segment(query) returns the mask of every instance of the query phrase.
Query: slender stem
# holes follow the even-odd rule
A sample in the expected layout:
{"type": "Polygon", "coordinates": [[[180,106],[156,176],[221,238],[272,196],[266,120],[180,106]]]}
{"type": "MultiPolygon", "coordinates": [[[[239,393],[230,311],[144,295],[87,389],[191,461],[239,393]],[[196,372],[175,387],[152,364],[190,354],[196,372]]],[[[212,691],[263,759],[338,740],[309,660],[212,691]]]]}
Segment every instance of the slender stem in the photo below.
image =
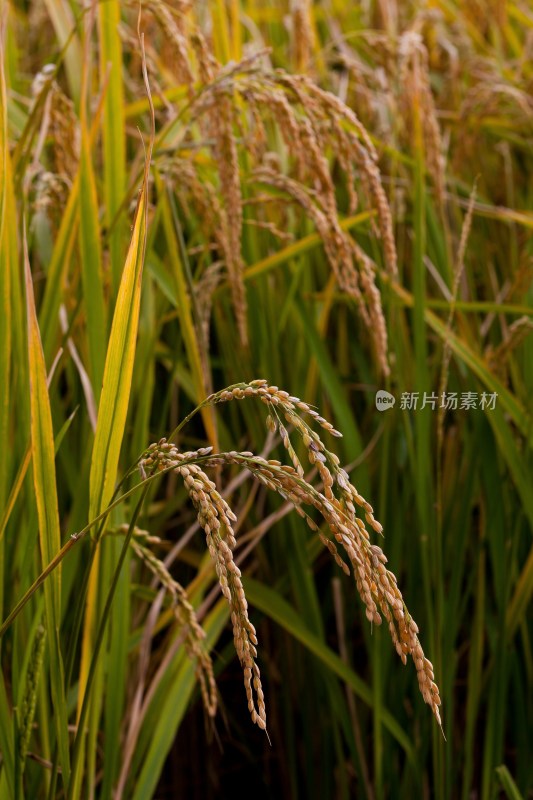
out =
{"type": "MultiPolygon", "coordinates": [[[[43,584],[45,580],[62,561],[69,551],[96,525],[107,518],[111,511],[140,488],[145,487],[156,478],[174,469],[174,464],[146,478],[112,502],[106,509],[79,532],[72,535],[45,568],[19,601],[4,621],[0,627],[0,638],[2,637],[39,587],[43,584]]],[[[197,460],[192,458],[191,461],[184,461],[183,465],[197,460]]]]}
{"type": "Polygon", "coordinates": [[[203,401],[203,402],[190,412],[174,430],[168,438],[169,441],[173,440],[186,424],[206,405],[207,405],[207,401],[203,401]]]}
{"type": "Polygon", "coordinates": [[[5,620],[0,628],[0,638],[1,638],[35,592],[48,576],[61,562],[70,549],[74,546],[76,539],[71,538],[61,549],[43,571],[26,592],[13,609],[5,620]]]}
{"type": "MultiPolygon", "coordinates": [[[[215,398],[221,394],[221,391],[211,395],[203,401],[191,411],[173,431],[168,438],[168,441],[173,440],[177,435],[200,410],[206,406],[214,402],[215,398]]],[[[226,387],[223,391],[231,391],[232,389],[242,387],[246,385],[242,382],[239,382],[226,387]]]]}

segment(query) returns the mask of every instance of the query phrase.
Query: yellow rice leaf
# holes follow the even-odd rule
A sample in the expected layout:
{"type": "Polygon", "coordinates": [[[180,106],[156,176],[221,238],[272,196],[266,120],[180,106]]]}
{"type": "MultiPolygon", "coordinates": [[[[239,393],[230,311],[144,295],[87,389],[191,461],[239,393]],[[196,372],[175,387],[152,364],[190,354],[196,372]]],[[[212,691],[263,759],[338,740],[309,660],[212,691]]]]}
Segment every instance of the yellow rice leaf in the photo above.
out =
{"type": "Polygon", "coordinates": [[[147,232],[147,181],[151,147],[146,160],[145,171],[137,208],[133,232],[119,289],[107,351],[90,474],[90,519],[96,517],[109,503],[114,489],[130,394],[138,328],[142,278],[147,232]]]}

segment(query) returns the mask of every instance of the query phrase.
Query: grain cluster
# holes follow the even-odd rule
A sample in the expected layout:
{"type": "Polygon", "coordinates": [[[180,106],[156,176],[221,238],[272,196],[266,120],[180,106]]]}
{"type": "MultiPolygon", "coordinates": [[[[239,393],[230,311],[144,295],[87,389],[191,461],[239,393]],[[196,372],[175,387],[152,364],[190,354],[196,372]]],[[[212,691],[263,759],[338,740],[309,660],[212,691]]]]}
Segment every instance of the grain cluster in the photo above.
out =
{"type": "MultiPolygon", "coordinates": [[[[205,533],[208,550],[213,561],[222,593],[229,603],[236,650],[243,669],[247,699],[252,721],[266,729],[266,711],[257,656],[257,633],[250,620],[240,572],[235,562],[236,537],[234,531],[235,515],[205,471],[234,464],[248,470],[258,481],[293,505],[347,575],[353,574],[368,620],[374,625],[380,625],[385,618],[395,649],[403,663],[411,656],[416,668],[420,692],[440,725],[440,698],[431,663],[425,656],[418,637],[418,627],[408,611],[394,573],[387,568],[387,559],[381,547],[371,541],[374,535],[382,535],[383,529],[370,505],[351,482],[337,455],[327,448],[322,439],[305,418],[309,418],[334,438],[342,435],[324,417],[302,400],[261,379],[234,385],[211,395],[204,403],[220,404],[256,397],[268,407],[266,424],[271,433],[278,432],[292,464],[255,455],[248,451],[213,453],[211,448],[181,452],[178,447],[165,439],[151,445],[144,454],[140,465],[143,472],[172,471],[181,477],[197,513],[199,522],[205,533]],[[320,481],[316,486],[308,480],[290,435],[299,437],[308,462],[315,468],[320,481]]],[[[159,572],[148,553],[142,553],[153,571],[159,572]]],[[[163,574],[161,582],[169,584],[170,578],[163,574]]]]}

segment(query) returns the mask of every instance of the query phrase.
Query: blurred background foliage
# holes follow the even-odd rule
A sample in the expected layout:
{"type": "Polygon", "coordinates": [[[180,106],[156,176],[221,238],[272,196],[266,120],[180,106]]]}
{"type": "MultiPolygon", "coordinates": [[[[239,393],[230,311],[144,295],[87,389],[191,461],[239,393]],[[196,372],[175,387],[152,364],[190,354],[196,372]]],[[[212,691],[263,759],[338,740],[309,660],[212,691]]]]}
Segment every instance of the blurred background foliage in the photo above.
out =
{"type": "MultiPolygon", "coordinates": [[[[119,476],[150,442],[165,436],[210,392],[236,382],[262,377],[313,404],[345,434],[336,451],[384,527],[384,549],[416,621],[441,690],[444,738],[418,693],[415,671],[397,659],[385,630],[368,626],[357,592],[306,525],[279,499],[236,470],[216,476],[238,518],[238,557],[258,638],[271,744],[250,721],[224,603],[184,488],[168,476],[149,491],[138,525],[163,541],[154,550],[188,592],[211,646],[221,705],[214,724],[206,717],[175,618],[151,573],[130,553],[120,577],[91,697],[90,726],[79,785],[70,786],[71,797],[224,797],[245,791],[264,798],[483,798],[527,796],[533,784],[531,682],[533,667],[529,605],[533,588],[532,416],[533,14],[528,2],[437,0],[340,2],[217,0],[196,3],[144,0],[141,23],[157,123],[148,193],[148,230],[133,378],[122,444],[119,476]],[[423,396],[444,392],[497,394],[496,407],[442,411],[421,408],[423,396]],[[397,404],[381,414],[374,403],[378,388],[392,392],[397,404]],[[420,394],[418,410],[401,409],[403,392],[420,394]]],[[[138,3],[6,0],[2,3],[2,184],[0,308],[0,604],[3,620],[49,560],[39,547],[38,500],[32,479],[30,394],[22,242],[25,223],[56,447],[57,499],[62,542],[88,522],[91,455],[111,321],[127,253],[150,127],[137,30],[138,3]]],[[[43,634],[43,589],[36,593],[1,640],[0,733],[0,796],[66,797],[65,752],[72,745],[91,621],[99,618],[121,547],[119,534],[102,537],[98,576],[85,599],[89,544],[81,541],[63,561],[59,580],[58,645],[67,664],[62,683],[70,735],[58,716],[54,647],[43,634]]],[[[262,405],[252,402],[205,410],[179,435],[181,448],[249,449],[283,460],[279,439],[266,433],[262,405]]],[[[111,512],[110,532],[130,522],[135,494],[111,512]]]]}

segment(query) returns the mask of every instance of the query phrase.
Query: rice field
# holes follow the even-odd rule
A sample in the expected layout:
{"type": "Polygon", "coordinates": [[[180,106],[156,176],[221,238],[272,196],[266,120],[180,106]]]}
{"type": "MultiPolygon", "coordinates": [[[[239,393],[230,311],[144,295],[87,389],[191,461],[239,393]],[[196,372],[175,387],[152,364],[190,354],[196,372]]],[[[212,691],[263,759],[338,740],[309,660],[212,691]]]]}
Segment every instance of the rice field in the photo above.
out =
{"type": "Polygon", "coordinates": [[[0,22],[0,799],[131,800],[228,797],[395,800],[516,800],[533,796],[532,708],[533,478],[533,11],[527,0],[363,0],[359,3],[301,0],[175,0],[1,0],[0,22]]]}

